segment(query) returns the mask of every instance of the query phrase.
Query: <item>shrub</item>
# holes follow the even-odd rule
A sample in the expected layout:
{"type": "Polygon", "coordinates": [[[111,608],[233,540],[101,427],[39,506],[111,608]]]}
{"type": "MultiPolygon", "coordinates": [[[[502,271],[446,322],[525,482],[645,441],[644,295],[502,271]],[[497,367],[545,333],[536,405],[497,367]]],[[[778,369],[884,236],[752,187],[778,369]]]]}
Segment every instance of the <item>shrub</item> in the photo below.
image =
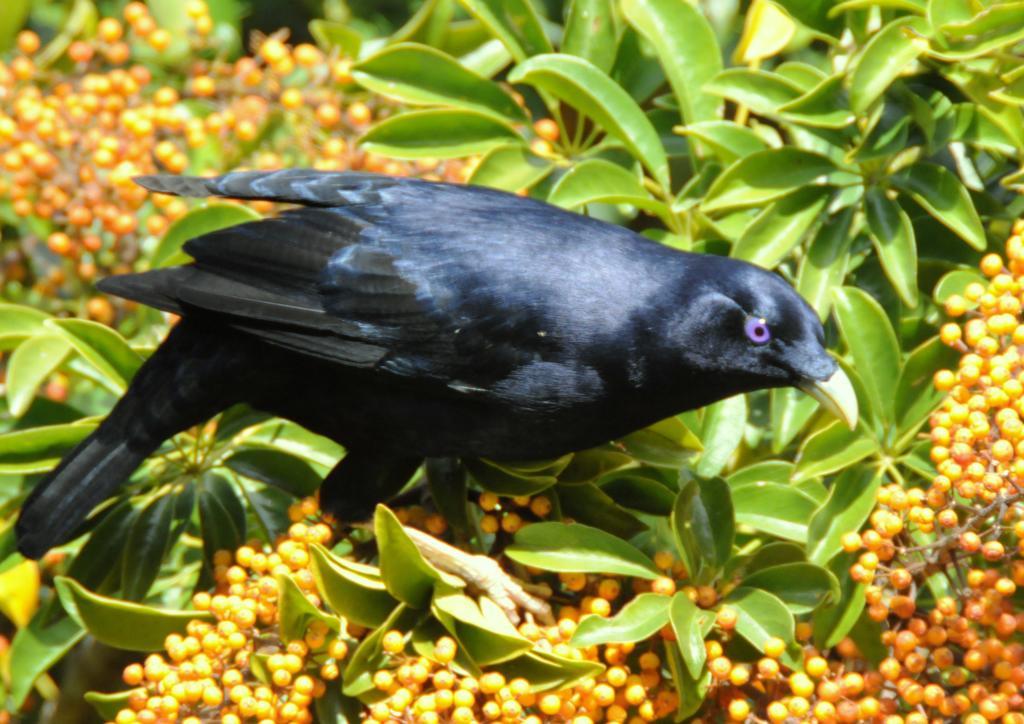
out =
{"type": "Polygon", "coordinates": [[[2,686],[11,713],[28,708],[74,679],[69,651],[84,638],[151,655],[122,669],[127,692],[87,695],[102,716],[117,722],[202,719],[435,721],[882,720],[1024,721],[1024,619],[1017,590],[1024,582],[1022,331],[1021,153],[1024,143],[1019,66],[1024,12],[1017,3],[841,3],[832,7],[785,0],[753,0],[741,13],[674,0],[573,0],[545,15],[530,0],[429,0],[387,37],[371,37],[360,19],[313,21],[316,44],[289,44],[286,32],[256,37],[252,54],[237,57],[218,3],[190,2],[175,15],[160,1],[94,23],[75,10],[45,44],[33,31],[21,31],[0,70],[0,215],[4,225],[0,349],[5,353],[7,412],[0,427],[0,609],[7,618],[2,686]],[[158,171],[203,173],[286,165],[365,169],[495,186],[619,223],[679,249],[735,256],[779,271],[813,304],[858,393],[863,419],[853,432],[817,411],[816,402],[788,389],[751,394],[677,416],[598,449],[514,465],[471,459],[468,489],[413,490],[375,515],[374,529],[337,534],[319,520],[311,495],[342,449],[287,422],[237,407],[174,440],[95,516],[80,538],[35,565],[14,554],[11,523],[33,482],[92,429],[168,325],[160,315],[94,294],[96,276],[178,263],[185,238],[272,211],[267,207],[149,197],[129,181],[133,174],[158,171]],[[406,530],[417,528],[498,560],[556,603],[557,621],[511,624],[489,599],[473,597],[419,555],[406,530]]]}

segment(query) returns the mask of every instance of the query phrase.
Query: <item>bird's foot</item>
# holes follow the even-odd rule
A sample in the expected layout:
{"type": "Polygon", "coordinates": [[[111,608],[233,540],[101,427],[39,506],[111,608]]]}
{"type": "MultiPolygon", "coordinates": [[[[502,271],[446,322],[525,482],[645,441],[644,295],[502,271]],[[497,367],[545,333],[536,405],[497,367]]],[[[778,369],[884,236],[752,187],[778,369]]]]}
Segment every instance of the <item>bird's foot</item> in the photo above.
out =
{"type": "Polygon", "coordinates": [[[487,596],[503,610],[513,624],[521,622],[520,611],[548,625],[555,623],[551,607],[543,597],[551,595],[551,591],[545,586],[530,585],[519,581],[504,571],[496,561],[486,556],[468,553],[435,538],[415,528],[405,527],[407,533],[426,560],[440,570],[460,578],[472,587],[487,596]]]}

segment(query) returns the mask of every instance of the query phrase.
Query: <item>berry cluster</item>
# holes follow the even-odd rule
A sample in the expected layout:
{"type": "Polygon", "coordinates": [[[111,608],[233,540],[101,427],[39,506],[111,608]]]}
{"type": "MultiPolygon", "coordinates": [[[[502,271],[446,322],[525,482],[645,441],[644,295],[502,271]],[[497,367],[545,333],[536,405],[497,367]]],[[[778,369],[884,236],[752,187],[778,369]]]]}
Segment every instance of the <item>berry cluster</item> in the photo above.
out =
{"type": "Polygon", "coordinates": [[[27,29],[18,36],[16,55],[0,65],[0,198],[8,201],[17,217],[33,217],[32,235],[6,246],[0,257],[0,273],[12,299],[27,291],[30,303],[55,306],[108,324],[118,312],[105,297],[92,295],[90,283],[100,275],[130,272],[158,237],[189,209],[185,200],[149,193],[132,182],[132,176],[159,172],[209,174],[238,169],[307,166],[329,170],[359,169],[462,181],[469,169],[465,163],[424,160],[413,165],[362,152],[353,142],[373,121],[392,112],[392,105],[359,92],[352,82],[351,60],[307,44],[289,45],[279,36],[255,38],[255,52],[232,62],[225,59],[204,0],[188,1],[188,31],[175,42],[187,44],[187,52],[174,55],[171,33],[158,25],[143,2],[129,2],[121,20],[108,17],[98,23],[94,37],[74,41],[62,52],[67,60],[56,71],[54,51],[27,29]],[[183,65],[178,72],[160,80],[140,61],[155,55],[162,63],[183,65]],[[80,309],[63,300],[85,299],[80,309]]]}
{"type": "Polygon", "coordinates": [[[344,625],[341,636],[332,636],[326,624],[313,620],[301,640],[283,641],[279,629],[278,576],[289,576],[314,606],[321,607],[309,563],[309,544],[328,544],[333,534],[325,523],[302,522],[317,509],[315,500],[305,500],[289,511],[294,523],[273,549],[253,541],[234,552],[220,551],[214,555],[214,575],[218,586],[213,594],[202,592],[193,597],[194,608],[210,613],[212,620],[190,620],[185,635],[170,634],[165,641],[165,654],[151,654],[143,664],[131,664],[123,671],[124,682],[133,687],[128,705],[115,716],[117,724],[179,721],[190,724],[214,720],[229,724],[253,720],[264,722],[312,722],[310,704],[326,690],[326,682],[339,678],[339,663],[347,657],[350,643],[344,625]]]}

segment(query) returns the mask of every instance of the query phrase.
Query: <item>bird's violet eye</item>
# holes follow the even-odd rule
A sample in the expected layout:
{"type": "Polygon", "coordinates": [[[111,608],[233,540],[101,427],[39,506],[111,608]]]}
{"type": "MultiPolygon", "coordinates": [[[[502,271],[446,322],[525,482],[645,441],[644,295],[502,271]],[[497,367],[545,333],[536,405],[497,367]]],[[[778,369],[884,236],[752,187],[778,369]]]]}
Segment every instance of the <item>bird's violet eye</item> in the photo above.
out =
{"type": "Polygon", "coordinates": [[[748,338],[754,343],[760,345],[767,343],[771,338],[771,333],[764,318],[748,317],[745,323],[745,332],[748,338]]]}

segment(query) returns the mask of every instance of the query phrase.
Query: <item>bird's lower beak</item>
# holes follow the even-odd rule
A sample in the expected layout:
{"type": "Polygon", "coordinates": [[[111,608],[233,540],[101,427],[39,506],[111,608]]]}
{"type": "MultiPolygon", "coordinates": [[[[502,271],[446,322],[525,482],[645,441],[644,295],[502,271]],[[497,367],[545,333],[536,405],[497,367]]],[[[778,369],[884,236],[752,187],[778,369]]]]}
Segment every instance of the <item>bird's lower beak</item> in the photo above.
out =
{"type": "Polygon", "coordinates": [[[841,367],[837,367],[835,372],[825,381],[805,380],[797,386],[818,401],[824,408],[847,424],[851,430],[857,427],[858,419],[858,401],[850,380],[841,367]]]}

